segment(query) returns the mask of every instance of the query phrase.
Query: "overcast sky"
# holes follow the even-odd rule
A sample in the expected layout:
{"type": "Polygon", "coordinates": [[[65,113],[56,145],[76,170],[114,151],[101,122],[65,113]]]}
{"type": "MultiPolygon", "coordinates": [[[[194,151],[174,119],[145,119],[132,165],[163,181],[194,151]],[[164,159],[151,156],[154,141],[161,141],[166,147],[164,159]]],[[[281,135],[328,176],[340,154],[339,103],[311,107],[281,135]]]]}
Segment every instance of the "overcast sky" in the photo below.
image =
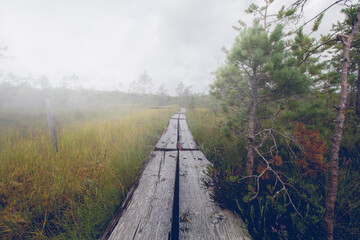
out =
{"type": "MultiPolygon", "coordinates": [[[[130,82],[137,78],[142,71],[147,71],[154,83],[154,91],[163,83],[170,94],[173,94],[179,81],[183,81],[186,86],[192,85],[192,92],[207,92],[208,86],[213,80],[211,73],[223,62],[224,56],[221,50],[222,45],[229,48],[238,32],[232,29],[239,19],[251,24],[253,16],[243,13],[252,1],[262,6],[263,0],[250,1],[246,0],[0,0],[0,46],[8,46],[7,54],[14,59],[0,59],[0,71],[4,74],[13,73],[24,77],[31,74],[34,78],[45,74],[55,86],[63,77],[74,74],[78,75],[84,87],[111,90],[127,90],[130,82]]],[[[309,0],[306,10],[308,18],[313,16],[335,0],[309,0]]],[[[321,30],[326,32],[334,21],[344,18],[339,11],[340,7],[335,7],[325,16],[321,30]]],[[[275,8],[290,0],[277,0],[275,8]]]]}

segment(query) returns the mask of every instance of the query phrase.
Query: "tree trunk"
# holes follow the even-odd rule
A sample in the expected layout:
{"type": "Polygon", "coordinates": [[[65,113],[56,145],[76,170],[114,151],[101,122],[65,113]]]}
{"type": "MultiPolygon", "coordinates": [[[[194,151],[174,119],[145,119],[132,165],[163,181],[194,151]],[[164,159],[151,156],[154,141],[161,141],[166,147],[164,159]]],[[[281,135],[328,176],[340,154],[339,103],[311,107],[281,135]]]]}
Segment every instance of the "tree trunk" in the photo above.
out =
{"type": "Polygon", "coordinates": [[[358,57],[357,62],[357,66],[358,70],[357,75],[356,88],[355,86],[356,90],[356,94],[355,107],[356,115],[359,119],[360,115],[360,56],[356,56],[358,57]]]}
{"type": "Polygon", "coordinates": [[[255,126],[256,116],[255,116],[258,104],[258,94],[257,83],[256,70],[253,71],[252,84],[252,94],[251,105],[249,113],[248,128],[248,132],[247,136],[248,140],[248,148],[246,164],[246,174],[248,175],[252,175],[253,173],[254,163],[255,151],[254,146],[255,148],[255,126]]]}
{"type": "Polygon", "coordinates": [[[341,89],[338,110],[335,122],[336,122],[334,133],[332,140],[333,141],[331,150],[329,186],[326,202],[326,212],[324,222],[325,220],[326,240],[333,240],[333,234],[335,221],[334,212],[334,208],[336,197],[338,181],[339,161],[339,151],[341,142],[342,134],[345,118],[345,114],[347,98],[347,88],[348,72],[350,64],[350,48],[355,35],[358,32],[360,23],[359,21],[360,17],[360,7],[358,10],[356,22],[353,29],[349,35],[342,41],[343,45],[343,56],[341,78],[341,89]]]}

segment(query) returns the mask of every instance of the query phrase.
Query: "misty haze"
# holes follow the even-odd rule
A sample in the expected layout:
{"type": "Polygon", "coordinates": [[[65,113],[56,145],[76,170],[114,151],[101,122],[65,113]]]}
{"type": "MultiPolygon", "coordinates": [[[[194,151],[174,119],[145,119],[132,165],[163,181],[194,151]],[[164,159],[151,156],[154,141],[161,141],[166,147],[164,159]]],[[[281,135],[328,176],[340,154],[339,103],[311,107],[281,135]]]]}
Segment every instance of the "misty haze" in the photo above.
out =
{"type": "Polygon", "coordinates": [[[317,1],[313,0],[200,0],[196,1],[92,0],[63,1],[29,0],[0,0],[0,239],[293,239],[360,239],[360,4],[354,0],[317,1]]]}

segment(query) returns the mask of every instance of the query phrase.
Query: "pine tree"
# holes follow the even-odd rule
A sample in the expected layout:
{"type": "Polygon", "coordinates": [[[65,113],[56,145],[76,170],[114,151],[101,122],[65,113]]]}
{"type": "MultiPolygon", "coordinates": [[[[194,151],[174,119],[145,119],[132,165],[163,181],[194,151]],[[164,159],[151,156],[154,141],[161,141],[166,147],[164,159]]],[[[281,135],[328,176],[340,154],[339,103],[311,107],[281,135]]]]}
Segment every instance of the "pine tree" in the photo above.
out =
{"type": "Polygon", "coordinates": [[[226,110],[233,110],[244,113],[248,115],[247,120],[248,124],[247,131],[247,144],[248,150],[246,162],[246,171],[247,175],[251,175],[254,169],[254,165],[256,141],[256,134],[259,129],[259,109],[285,97],[306,92],[308,89],[308,78],[296,67],[297,60],[289,54],[286,47],[282,25],[278,24],[270,34],[261,24],[259,20],[255,20],[252,27],[245,27],[240,33],[232,47],[226,54],[227,59],[226,63],[215,72],[216,80],[212,87],[212,94],[222,101],[222,104],[226,110]]]}

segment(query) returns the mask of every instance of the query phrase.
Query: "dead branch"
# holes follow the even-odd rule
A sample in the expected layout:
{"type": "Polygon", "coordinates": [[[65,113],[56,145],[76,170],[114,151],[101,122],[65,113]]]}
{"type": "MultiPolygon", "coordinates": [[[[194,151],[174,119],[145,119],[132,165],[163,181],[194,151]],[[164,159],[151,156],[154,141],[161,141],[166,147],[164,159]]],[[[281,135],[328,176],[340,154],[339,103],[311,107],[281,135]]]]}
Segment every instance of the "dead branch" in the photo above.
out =
{"type": "MultiPolygon", "coordinates": [[[[315,16],[303,24],[298,28],[297,27],[296,31],[303,27],[317,18],[322,14],[335,5],[341,2],[346,2],[346,0],[337,0],[337,1],[333,3],[326,8],[315,16]]],[[[305,4],[307,1],[308,0],[304,0],[302,4],[302,10],[300,11],[303,11],[303,8],[305,4]]],[[[299,0],[298,2],[300,2],[299,0]]]]}
{"type": "MultiPolygon", "coordinates": [[[[258,150],[258,147],[262,147],[264,143],[268,137],[271,137],[273,142],[273,146],[270,147],[270,150],[269,152],[273,158],[274,156],[274,152],[276,152],[275,157],[278,153],[278,148],[276,140],[272,133],[273,129],[272,128],[268,129],[264,129],[256,134],[256,136],[261,136],[260,144],[256,147],[254,147],[254,149],[258,155],[259,155],[266,165],[266,168],[258,175],[251,175],[245,176],[238,180],[239,182],[243,180],[251,178],[255,178],[256,182],[256,191],[252,197],[251,197],[250,201],[254,199],[258,196],[260,189],[260,178],[267,172],[265,171],[269,171],[273,173],[275,177],[275,181],[273,189],[275,190],[277,185],[280,183],[282,188],[278,191],[277,191],[273,197],[274,200],[281,192],[284,192],[288,199],[289,203],[295,210],[300,217],[303,218],[293,202],[291,197],[288,191],[287,186],[289,186],[292,188],[301,196],[297,190],[296,191],[295,187],[288,183],[284,182],[284,180],[280,177],[279,173],[272,168],[270,164],[270,161],[266,159],[262,153],[258,150]]],[[[287,178],[284,174],[280,173],[283,175],[287,178]]]]}
{"type": "Polygon", "coordinates": [[[267,167],[257,178],[258,191],[252,199],[253,199],[258,195],[259,189],[259,179],[264,173],[264,172],[268,170],[272,172],[281,184],[283,188],[274,195],[273,198],[275,198],[278,193],[282,191],[284,191],[286,194],[288,198],[289,202],[301,218],[303,218],[299,211],[297,209],[294,203],[293,202],[291,197],[286,187],[287,184],[282,180],[276,171],[271,168],[270,163],[258,150],[259,149],[253,148],[266,164],[267,166],[267,167]]]}

